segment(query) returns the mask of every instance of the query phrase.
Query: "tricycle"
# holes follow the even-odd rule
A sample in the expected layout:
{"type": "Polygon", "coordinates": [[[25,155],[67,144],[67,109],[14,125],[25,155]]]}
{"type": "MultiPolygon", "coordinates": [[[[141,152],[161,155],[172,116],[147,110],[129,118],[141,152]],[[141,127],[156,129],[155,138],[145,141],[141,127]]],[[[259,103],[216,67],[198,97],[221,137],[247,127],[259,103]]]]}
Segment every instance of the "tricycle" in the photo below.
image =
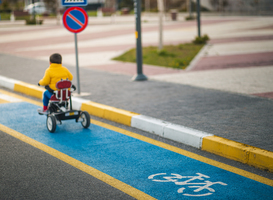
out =
{"type": "MultiPolygon", "coordinates": [[[[57,89],[53,94],[50,99],[47,112],[43,112],[42,108],[37,110],[40,115],[45,115],[47,116],[46,125],[49,132],[54,133],[56,129],[57,125],[61,125],[63,120],[66,120],[75,119],[76,122],[81,122],[83,128],[88,128],[90,125],[90,116],[88,112],[79,110],[73,110],[72,107],[72,99],[71,101],[72,92],[76,90],[76,88],[72,83],[72,82],[67,79],[65,80],[61,80],[55,84],[57,89]]],[[[46,86],[46,90],[47,88],[49,86],[46,86]]]]}

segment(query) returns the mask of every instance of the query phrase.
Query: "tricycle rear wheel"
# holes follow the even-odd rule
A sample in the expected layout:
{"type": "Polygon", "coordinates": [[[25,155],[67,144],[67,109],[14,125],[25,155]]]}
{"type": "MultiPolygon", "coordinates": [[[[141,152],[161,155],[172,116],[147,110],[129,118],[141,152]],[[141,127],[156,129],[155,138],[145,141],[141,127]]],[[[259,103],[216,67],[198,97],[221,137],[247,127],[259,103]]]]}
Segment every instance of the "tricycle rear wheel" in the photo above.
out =
{"type": "Polygon", "coordinates": [[[88,128],[90,125],[90,116],[88,112],[84,111],[82,112],[81,113],[80,117],[81,117],[83,121],[81,123],[84,128],[88,128]]]}

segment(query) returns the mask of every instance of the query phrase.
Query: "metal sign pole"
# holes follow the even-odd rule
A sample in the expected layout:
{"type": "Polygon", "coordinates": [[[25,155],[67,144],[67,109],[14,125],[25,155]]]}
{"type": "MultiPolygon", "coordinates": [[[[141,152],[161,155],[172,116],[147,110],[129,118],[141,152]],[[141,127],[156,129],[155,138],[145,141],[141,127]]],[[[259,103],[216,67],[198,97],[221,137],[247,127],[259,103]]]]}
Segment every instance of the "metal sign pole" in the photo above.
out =
{"type": "Polygon", "coordinates": [[[138,81],[142,81],[147,80],[147,78],[142,72],[142,52],[141,35],[141,0],[134,0],[134,8],[136,20],[136,34],[135,32],[136,37],[137,49],[136,48],[137,66],[137,75],[133,77],[133,80],[138,81]]]}
{"type": "Polygon", "coordinates": [[[75,48],[76,60],[76,64],[77,78],[77,93],[80,94],[80,86],[79,71],[78,57],[78,53],[77,38],[77,33],[74,34],[75,38],[75,48]]]}

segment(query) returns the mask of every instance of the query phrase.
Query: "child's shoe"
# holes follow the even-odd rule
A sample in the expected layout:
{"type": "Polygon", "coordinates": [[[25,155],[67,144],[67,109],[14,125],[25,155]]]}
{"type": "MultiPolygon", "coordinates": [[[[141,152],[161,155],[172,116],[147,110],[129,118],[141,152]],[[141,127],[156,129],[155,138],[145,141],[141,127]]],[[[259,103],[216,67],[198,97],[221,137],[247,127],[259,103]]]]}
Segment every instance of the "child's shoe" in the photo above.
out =
{"type": "Polygon", "coordinates": [[[37,110],[40,115],[47,115],[48,114],[48,110],[47,109],[45,110],[41,108],[40,108],[37,110]]]}

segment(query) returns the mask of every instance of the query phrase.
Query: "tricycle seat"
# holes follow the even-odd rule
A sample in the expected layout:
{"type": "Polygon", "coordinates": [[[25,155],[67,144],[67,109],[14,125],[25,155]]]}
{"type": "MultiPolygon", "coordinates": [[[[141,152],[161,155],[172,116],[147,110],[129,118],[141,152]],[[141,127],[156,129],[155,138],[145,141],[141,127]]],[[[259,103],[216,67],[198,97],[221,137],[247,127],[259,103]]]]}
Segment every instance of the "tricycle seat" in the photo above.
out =
{"type": "Polygon", "coordinates": [[[59,90],[54,91],[54,93],[50,99],[51,102],[59,102],[68,101],[70,99],[71,93],[69,89],[71,88],[72,84],[72,82],[67,79],[66,80],[62,80],[56,83],[56,88],[59,90]]]}

